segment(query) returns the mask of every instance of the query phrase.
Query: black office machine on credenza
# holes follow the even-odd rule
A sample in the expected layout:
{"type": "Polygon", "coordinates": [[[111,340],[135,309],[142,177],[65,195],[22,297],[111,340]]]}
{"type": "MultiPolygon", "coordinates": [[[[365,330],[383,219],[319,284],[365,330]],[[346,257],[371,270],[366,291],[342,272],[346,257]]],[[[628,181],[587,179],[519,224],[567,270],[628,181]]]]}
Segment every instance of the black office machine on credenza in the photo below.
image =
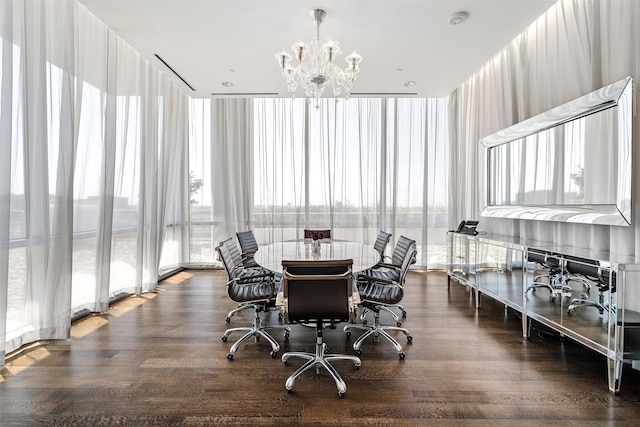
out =
{"type": "Polygon", "coordinates": [[[465,220],[461,221],[459,225],[455,231],[457,233],[472,235],[477,235],[478,233],[477,228],[479,221],[478,221],[465,220]]]}

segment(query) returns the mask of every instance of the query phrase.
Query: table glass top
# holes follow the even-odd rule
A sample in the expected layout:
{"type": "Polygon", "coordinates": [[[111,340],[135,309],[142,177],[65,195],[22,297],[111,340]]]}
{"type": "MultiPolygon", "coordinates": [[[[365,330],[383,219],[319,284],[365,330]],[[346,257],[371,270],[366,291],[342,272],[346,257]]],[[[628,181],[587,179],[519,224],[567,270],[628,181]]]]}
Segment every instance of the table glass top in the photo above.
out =
{"type": "Polygon", "coordinates": [[[312,251],[312,246],[311,241],[294,241],[278,242],[260,247],[255,255],[255,259],[258,264],[263,267],[275,271],[282,271],[282,260],[330,260],[353,259],[353,271],[361,271],[374,265],[380,260],[380,255],[375,251],[371,245],[365,245],[357,242],[328,240],[322,240],[320,246],[320,251],[316,253],[312,251]]]}

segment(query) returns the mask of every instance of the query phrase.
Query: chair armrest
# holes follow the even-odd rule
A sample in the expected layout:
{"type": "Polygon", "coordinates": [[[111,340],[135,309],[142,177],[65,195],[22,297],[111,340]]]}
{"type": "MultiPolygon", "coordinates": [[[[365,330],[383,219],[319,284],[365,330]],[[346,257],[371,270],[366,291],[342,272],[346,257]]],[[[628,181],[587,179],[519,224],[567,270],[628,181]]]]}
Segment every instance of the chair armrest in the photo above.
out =
{"type": "Polygon", "coordinates": [[[271,282],[273,281],[273,276],[269,275],[255,275],[257,276],[238,277],[227,283],[229,284],[235,281],[239,286],[245,286],[254,285],[258,283],[271,282]]]}
{"type": "Polygon", "coordinates": [[[361,274],[359,275],[358,276],[358,281],[363,281],[381,283],[390,285],[395,284],[399,285],[398,282],[392,280],[361,274]]]}
{"type": "Polygon", "coordinates": [[[399,270],[399,267],[393,264],[382,262],[380,262],[375,265],[377,266],[395,270],[399,270]]]}
{"type": "Polygon", "coordinates": [[[241,279],[250,279],[269,278],[273,278],[276,274],[272,271],[266,270],[262,270],[262,271],[258,268],[249,268],[245,270],[251,271],[258,272],[260,273],[254,274],[241,275],[237,278],[241,279]]]}
{"type": "Polygon", "coordinates": [[[361,304],[361,300],[359,292],[355,291],[352,293],[350,304],[352,307],[356,308],[361,304]]]}
{"type": "Polygon", "coordinates": [[[285,305],[285,301],[284,294],[281,290],[277,295],[276,297],[275,306],[277,307],[281,307],[285,305]]]}

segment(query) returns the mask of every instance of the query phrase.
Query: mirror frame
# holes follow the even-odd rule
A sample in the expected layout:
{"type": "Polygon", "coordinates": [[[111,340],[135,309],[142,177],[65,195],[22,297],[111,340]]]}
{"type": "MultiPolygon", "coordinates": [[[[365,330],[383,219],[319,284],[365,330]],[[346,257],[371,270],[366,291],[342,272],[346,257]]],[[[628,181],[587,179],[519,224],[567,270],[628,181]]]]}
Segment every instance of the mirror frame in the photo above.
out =
{"type": "Polygon", "coordinates": [[[631,225],[632,137],[632,77],[627,77],[593,92],[495,133],[480,140],[481,165],[485,164],[486,170],[479,169],[479,182],[484,184],[486,188],[480,191],[481,216],[487,217],[536,220],[626,226],[631,225]],[[614,107],[619,107],[617,119],[618,135],[617,141],[618,151],[617,191],[615,204],[590,205],[490,205],[491,195],[490,175],[491,161],[490,152],[492,148],[535,134],[583,117],[614,107]]]}

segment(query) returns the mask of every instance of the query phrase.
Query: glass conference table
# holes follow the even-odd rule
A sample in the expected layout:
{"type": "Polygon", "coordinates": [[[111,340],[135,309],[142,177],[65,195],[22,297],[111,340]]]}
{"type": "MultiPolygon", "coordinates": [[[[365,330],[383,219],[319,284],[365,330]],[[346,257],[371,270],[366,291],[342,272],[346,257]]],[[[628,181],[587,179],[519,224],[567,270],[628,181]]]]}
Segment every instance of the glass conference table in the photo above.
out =
{"type": "Polygon", "coordinates": [[[262,267],[277,272],[282,272],[282,260],[288,260],[309,261],[353,259],[353,264],[352,271],[356,272],[364,270],[376,264],[380,259],[379,253],[374,250],[372,246],[350,241],[328,240],[321,241],[320,247],[320,251],[316,253],[312,251],[312,244],[310,240],[304,241],[301,240],[297,241],[287,241],[274,243],[260,247],[254,256],[255,261],[262,267]]]}

